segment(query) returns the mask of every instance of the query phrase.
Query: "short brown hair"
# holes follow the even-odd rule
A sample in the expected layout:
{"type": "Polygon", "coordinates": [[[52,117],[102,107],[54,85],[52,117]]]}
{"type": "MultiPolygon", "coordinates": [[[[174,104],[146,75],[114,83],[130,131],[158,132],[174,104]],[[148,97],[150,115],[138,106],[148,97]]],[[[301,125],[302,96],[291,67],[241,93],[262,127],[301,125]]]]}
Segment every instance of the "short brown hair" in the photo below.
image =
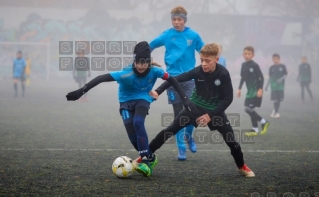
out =
{"type": "Polygon", "coordinates": [[[187,12],[185,8],[181,6],[176,6],[178,7],[175,7],[172,9],[171,14],[183,14],[187,15],[187,12]]]}
{"type": "Polygon", "coordinates": [[[251,46],[247,46],[244,48],[244,52],[245,50],[250,51],[254,54],[254,48],[251,46]]]}
{"type": "Polygon", "coordinates": [[[200,51],[200,54],[207,56],[217,56],[219,52],[219,45],[215,43],[210,43],[212,44],[207,44],[202,47],[200,51]]]}

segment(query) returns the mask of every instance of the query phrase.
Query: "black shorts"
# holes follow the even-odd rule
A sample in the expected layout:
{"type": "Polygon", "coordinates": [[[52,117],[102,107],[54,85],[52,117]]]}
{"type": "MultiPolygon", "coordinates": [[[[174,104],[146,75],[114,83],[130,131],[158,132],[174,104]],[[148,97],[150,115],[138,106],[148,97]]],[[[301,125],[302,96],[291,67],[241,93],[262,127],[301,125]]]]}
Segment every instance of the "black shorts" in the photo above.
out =
{"type": "MultiPolygon", "coordinates": [[[[196,119],[201,116],[210,112],[210,110],[203,108],[197,105],[195,111],[190,112],[188,111],[184,108],[179,114],[179,115],[175,118],[179,120],[181,125],[186,125],[190,123],[191,124],[196,128],[198,127],[198,124],[196,123],[196,119]]],[[[210,121],[207,125],[211,131],[216,130],[218,130],[224,127],[224,126],[228,127],[231,126],[229,121],[224,111],[222,113],[212,117],[211,122],[210,121]]]]}
{"type": "Polygon", "coordinates": [[[244,103],[245,107],[255,108],[253,107],[260,107],[262,102],[262,97],[255,97],[251,98],[246,98],[245,101],[245,105],[244,103]]]}
{"type": "Polygon", "coordinates": [[[22,82],[26,81],[26,80],[25,76],[22,76],[18,77],[14,77],[14,79],[19,80],[22,82]]]}
{"type": "Polygon", "coordinates": [[[282,90],[273,90],[275,91],[271,91],[271,100],[274,101],[283,101],[284,97],[284,91],[282,90]]]}
{"type": "Polygon", "coordinates": [[[145,100],[139,99],[141,100],[134,100],[126,102],[121,102],[120,105],[120,110],[119,108],[120,115],[121,115],[124,122],[124,124],[131,122],[132,122],[133,116],[136,108],[139,107],[144,107],[148,109],[149,111],[150,107],[150,102],[149,102],[145,100]]]}

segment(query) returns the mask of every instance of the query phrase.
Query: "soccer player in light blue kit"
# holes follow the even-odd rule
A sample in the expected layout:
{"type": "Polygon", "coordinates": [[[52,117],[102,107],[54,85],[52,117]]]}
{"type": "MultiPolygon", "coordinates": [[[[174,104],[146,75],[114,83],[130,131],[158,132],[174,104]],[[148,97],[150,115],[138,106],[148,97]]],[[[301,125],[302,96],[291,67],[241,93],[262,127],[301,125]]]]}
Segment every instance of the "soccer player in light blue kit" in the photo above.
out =
{"type": "Polygon", "coordinates": [[[17,58],[14,60],[13,65],[13,72],[14,88],[15,92],[14,97],[17,97],[18,95],[18,86],[17,84],[19,80],[21,81],[22,97],[24,96],[25,90],[25,72],[26,62],[24,58],[22,57],[22,53],[23,52],[19,51],[17,53],[17,58]]]}
{"type": "Polygon", "coordinates": [[[154,167],[158,162],[157,158],[150,150],[148,144],[148,138],[145,126],[145,119],[153,99],[149,94],[158,78],[166,80],[173,85],[180,95],[185,108],[191,111],[193,104],[185,94],[181,87],[174,77],[171,76],[161,68],[155,67],[151,63],[151,51],[148,43],[144,41],[137,44],[134,49],[135,58],[133,64],[126,67],[120,71],[116,71],[103,75],[98,76],[92,80],[83,87],[67,94],[67,100],[73,101],[78,99],[92,88],[100,83],[105,82],[117,81],[119,85],[118,94],[120,105],[120,113],[130,141],[134,147],[139,153],[140,156],[136,170],[145,176],[150,177],[154,167]]]}
{"type": "Polygon", "coordinates": [[[222,51],[223,53],[223,49],[222,45],[218,45],[219,47],[219,52],[218,56],[219,56],[218,64],[220,64],[224,66],[225,68],[226,66],[226,59],[222,56],[221,55],[222,51]]]}
{"type": "MultiPolygon", "coordinates": [[[[201,38],[198,33],[188,27],[184,26],[187,20],[187,12],[183,6],[179,6],[172,9],[171,13],[171,17],[173,28],[169,28],[156,38],[150,42],[151,51],[161,46],[165,46],[165,57],[166,71],[172,76],[176,76],[183,73],[188,71],[194,68],[196,63],[195,55],[195,51],[200,52],[200,50],[204,44],[201,38]]],[[[186,132],[182,129],[176,135],[176,140],[179,151],[178,152],[178,160],[182,161],[186,159],[186,147],[184,142],[187,141],[189,148],[192,152],[196,152],[197,148],[196,144],[192,136],[194,129],[193,125],[189,125],[189,126],[185,128],[186,132]]],[[[174,116],[176,117],[183,108],[182,102],[174,87],[167,88],[168,103],[173,105],[174,116]]],[[[195,86],[194,81],[192,80],[185,82],[181,82],[180,84],[188,97],[190,97],[195,86]]]]}

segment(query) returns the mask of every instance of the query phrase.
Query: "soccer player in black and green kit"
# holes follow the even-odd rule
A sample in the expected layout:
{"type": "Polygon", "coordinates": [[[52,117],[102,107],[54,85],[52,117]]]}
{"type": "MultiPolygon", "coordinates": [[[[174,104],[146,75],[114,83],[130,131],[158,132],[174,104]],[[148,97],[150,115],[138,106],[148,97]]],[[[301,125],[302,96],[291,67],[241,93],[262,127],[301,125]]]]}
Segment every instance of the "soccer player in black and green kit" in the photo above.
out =
{"type": "Polygon", "coordinates": [[[304,91],[305,87],[308,93],[312,101],[313,99],[312,93],[309,87],[309,85],[311,82],[311,70],[310,66],[307,62],[307,59],[304,55],[302,58],[302,64],[300,64],[299,68],[299,72],[297,80],[298,81],[300,82],[301,90],[301,94],[302,102],[304,102],[304,91]]]}
{"type": "Polygon", "coordinates": [[[271,100],[274,101],[274,109],[271,114],[270,116],[273,118],[280,118],[279,110],[280,102],[282,102],[284,98],[284,94],[285,80],[287,73],[286,67],[285,65],[280,63],[280,58],[279,54],[274,53],[272,57],[273,59],[274,65],[272,65],[269,69],[269,79],[265,88],[266,92],[270,83],[271,93],[271,100]]]}
{"type": "MultiPolygon", "coordinates": [[[[249,169],[244,160],[240,145],[235,138],[234,132],[226,115],[225,111],[232,102],[233,100],[233,89],[231,79],[228,70],[223,66],[217,63],[219,58],[218,57],[219,48],[217,44],[205,44],[200,51],[201,65],[175,77],[179,82],[188,81],[193,79],[195,83],[195,88],[190,98],[194,106],[190,105],[179,113],[170,126],[160,132],[152,141],[149,146],[151,151],[155,152],[157,150],[164,144],[166,140],[176,134],[180,130],[190,125],[196,126],[207,126],[211,130],[217,130],[222,136],[224,140],[230,149],[231,154],[235,161],[237,167],[240,173],[247,177],[254,177],[255,175],[253,171],[249,169]]],[[[160,94],[170,87],[170,82],[165,82],[155,90],[150,91],[150,95],[157,99],[160,94]]]]}
{"type": "Polygon", "coordinates": [[[246,136],[259,136],[258,124],[258,120],[261,124],[262,130],[260,134],[262,135],[266,133],[270,123],[263,118],[255,111],[255,107],[260,107],[262,102],[263,86],[264,78],[262,73],[258,64],[251,59],[254,57],[254,49],[251,45],[244,48],[243,56],[246,61],[242,64],[241,73],[241,78],[237,94],[238,99],[241,95],[241,89],[244,82],[246,83],[247,91],[245,102],[245,112],[248,113],[251,118],[252,128],[250,132],[245,133],[246,136]]]}

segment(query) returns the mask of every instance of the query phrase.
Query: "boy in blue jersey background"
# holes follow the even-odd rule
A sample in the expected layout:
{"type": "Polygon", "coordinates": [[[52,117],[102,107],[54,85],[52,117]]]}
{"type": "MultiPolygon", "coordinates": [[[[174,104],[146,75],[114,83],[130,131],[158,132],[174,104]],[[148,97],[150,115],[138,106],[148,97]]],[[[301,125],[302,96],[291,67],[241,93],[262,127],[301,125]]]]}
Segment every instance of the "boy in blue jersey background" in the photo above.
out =
{"type": "Polygon", "coordinates": [[[134,49],[135,58],[133,64],[126,67],[122,70],[113,72],[103,75],[98,76],[92,80],[83,87],[75,91],[68,93],[67,100],[72,100],[73,101],[78,99],[92,88],[102,82],[116,81],[119,85],[118,94],[120,105],[120,113],[130,141],[134,147],[139,153],[140,157],[137,162],[138,162],[136,169],[139,172],[148,177],[152,174],[152,170],[158,161],[156,156],[150,151],[148,144],[148,138],[145,126],[145,119],[153,99],[149,94],[158,78],[161,78],[170,82],[179,94],[186,109],[191,110],[193,105],[180,86],[176,79],[160,68],[152,66],[151,61],[151,51],[148,43],[144,41],[137,44],[134,49]]]}
{"type": "MultiPolygon", "coordinates": [[[[199,34],[190,28],[185,26],[187,19],[187,12],[184,7],[179,6],[172,9],[171,14],[171,19],[173,27],[166,30],[160,35],[150,42],[151,51],[164,45],[165,49],[165,55],[164,59],[166,66],[166,71],[172,76],[176,76],[183,73],[188,71],[194,68],[196,63],[195,55],[195,51],[199,52],[204,44],[199,34]]],[[[179,151],[178,152],[178,160],[186,160],[186,147],[184,142],[187,141],[191,152],[197,152],[197,147],[194,140],[192,136],[194,129],[193,125],[190,125],[184,129],[187,131],[185,132],[183,128],[176,136],[176,140],[179,151]]],[[[174,116],[176,117],[183,108],[182,102],[179,96],[174,87],[167,88],[168,103],[173,105],[174,116]]],[[[183,89],[188,97],[190,97],[195,86],[194,82],[192,79],[191,81],[181,82],[180,84],[183,89]]]]}
{"type": "Polygon", "coordinates": [[[225,57],[221,56],[221,55],[223,51],[223,49],[222,45],[218,45],[219,47],[219,52],[218,56],[219,56],[218,64],[223,65],[225,68],[226,66],[226,61],[225,57]]]}
{"type": "Polygon", "coordinates": [[[24,96],[25,90],[25,83],[24,85],[25,79],[25,72],[26,62],[24,58],[22,56],[22,52],[18,50],[16,58],[13,62],[13,74],[14,86],[14,90],[15,92],[14,97],[17,97],[18,95],[18,82],[20,79],[22,92],[22,97],[24,96]]]}

